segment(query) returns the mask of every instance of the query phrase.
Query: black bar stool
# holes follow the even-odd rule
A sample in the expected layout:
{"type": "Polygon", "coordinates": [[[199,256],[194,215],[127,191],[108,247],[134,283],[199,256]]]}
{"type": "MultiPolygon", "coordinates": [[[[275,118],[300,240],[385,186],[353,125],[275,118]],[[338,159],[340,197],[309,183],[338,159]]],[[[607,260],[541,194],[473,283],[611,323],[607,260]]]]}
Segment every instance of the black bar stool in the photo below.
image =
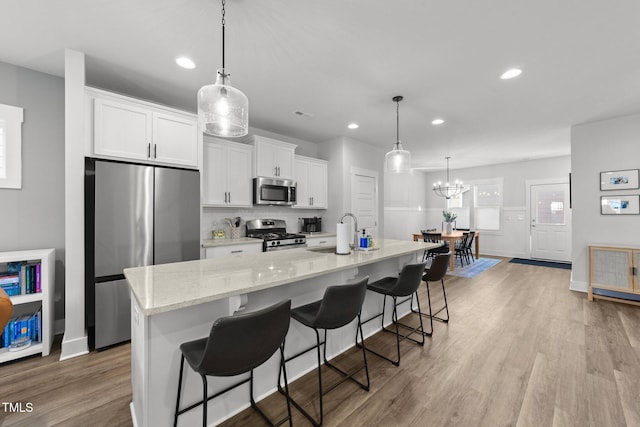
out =
{"type": "MultiPolygon", "coordinates": [[[[397,353],[397,360],[394,360],[367,347],[366,350],[388,361],[397,366],[400,364],[400,341],[407,339],[423,346],[425,341],[424,338],[425,334],[421,315],[419,317],[420,327],[414,327],[398,322],[397,306],[410,300],[410,297],[398,302],[398,297],[408,297],[415,294],[417,303],[418,314],[421,314],[420,307],[417,290],[421,282],[426,263],[422,263],[405,265],[401,271],[399,277],[386,277],[377,281],[367,285],[367,289],[384,295],[382,312],[361,323],[364,324],[381,316],[381,323],[383,331],[394,333],[396,335],[397,353]],[[396,331],[385,328],[384,323],[384,317],[387,295],[393,299],[392,320],[396,331]],[[420,333],[421,340],[419,341],[410,337],[414,333],[420,333]],[[409,330],[409,332],[405,335],[399,332],[399,326],[409,330]]],[[[358,343],[356,339],[356,345],[364,347],[364,343],[358,343]]]]}
{"type": "MultiPolygon", "coordinates": [[[[320,410],[319,420],[316,420],[292,398],[290,398],[292,404],[315,426],[320,426],[323,421],[323,396],[347,380],[351,380],[368,392],[370,384],[366,354],[363,346],[364,366],[350,373],[346,372],[329,362],[326,357],[327,330],[340,328],[347,325],[357,318],[356,342],[359,333],[363,338],[360,315],[365,296],[369,276],[359,279],[357,283],[337,286],[331,286],[327,288],[321,300],[291,309],[291,317],[304,325],[314,329],[317,344],[286,359],[286,363],[312,350],[317,348],[318,372],[319,407],[320,410]],[[320,348],[324,344],[322,359],[325,365],[342,375],[342,379],[325,390],[322,389],[321,358],[320,348]],[[366,375],[366,384],[355,379],[353,375],[365,368],[366,375]],[[324,329],[324,338],[321,342],[319,329],[324,329]]],[[[279,390],[283,391],[278,380],[279,390]]]]}
{"type": "MultiPolygon", "coordinates": [[[[429,314],[425,313],[420,313],[421,316],[428,317],[430,321],[430,326],[431,332],[425,332],[424,335],[431,336],[433,332],[433,319],[446,323],[449,321],[449,314],[445,288],[444,285],[444,278],[448,269],[451,252],[444,254],[439,254],[434,257],[432,262],[430,268],[426,269],[422,281],[426,282],[429,310],[429,314]],[[441,281],[444,300],[444,306],[439,309],[433,314],[431,304],[429,282],[434,282],[437,281],[441,281]],[[438,314],[444,310],[446,310],[446,318],[437,317],[438,314]]],[[[413,313],[418,313],[418,311],[413,308],[413,302],[411,305],[413,313]]]]}
{"type": "Polygon", "coordinates": [[[291,426],[291,412],[288,393],[288,386],[284,360],[284,340],[289,328],[291,300],[286,300],[259,311],[220,318],[214,322],[208,337],[184,343],[179,347],[182,353],[174,422],[174,427],[177,426],[178,416],[198,406],[203,404],[203,426],[207,427],[207,402],[245,383],[250,382],[250,405],[271,425],[279,425],[288,420],[291,426]],[[268,360],[279,347],[281,356],[280,369],[284,374],[284,382],[288,416],[276,424],[272,423],[261,409],[256,405],[253,395],[253,370],[268,360]],[[184,364],[185,358],[192,370],[201,375],[203,386],[203,400],[182,409],[179,408],[184,364]],[[250,371],[249,377],[209,397],[207,391],[207,376],[235,376],[250,371]]]}

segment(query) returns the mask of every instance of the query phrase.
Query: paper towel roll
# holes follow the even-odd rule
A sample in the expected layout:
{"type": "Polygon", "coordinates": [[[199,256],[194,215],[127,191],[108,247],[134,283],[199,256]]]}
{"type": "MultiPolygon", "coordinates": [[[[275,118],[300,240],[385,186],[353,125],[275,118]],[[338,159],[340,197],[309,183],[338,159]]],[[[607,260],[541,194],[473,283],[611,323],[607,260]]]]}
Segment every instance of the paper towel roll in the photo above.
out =
{"type": "Polygon", "coordinates": [[[350,254],[350,243],[352,238],[350,228],[351,230],[350,224],[341,223],[337,223],[336,230],[336,239],[337,243],[336,248],[336,254],[350,254]]]}

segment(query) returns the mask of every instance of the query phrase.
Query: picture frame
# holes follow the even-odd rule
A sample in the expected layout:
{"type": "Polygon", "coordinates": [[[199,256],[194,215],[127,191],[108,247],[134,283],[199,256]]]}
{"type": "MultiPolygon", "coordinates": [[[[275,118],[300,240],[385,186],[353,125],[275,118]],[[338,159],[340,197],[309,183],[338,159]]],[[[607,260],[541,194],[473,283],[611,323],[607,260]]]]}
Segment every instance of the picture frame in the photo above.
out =
{"type": "Polygon", "coordinates": [[[627,169],[629,170],[606,171],[600,173],[600,190],[603,191],[615,190],[638,189],[639,188],[639,169],[627,169]]]}
{"type": "Polygon", "coordinates": [[[618,195],[614,196],[601,196],[601,215],[640,215],[640,195],[618,195]]]}

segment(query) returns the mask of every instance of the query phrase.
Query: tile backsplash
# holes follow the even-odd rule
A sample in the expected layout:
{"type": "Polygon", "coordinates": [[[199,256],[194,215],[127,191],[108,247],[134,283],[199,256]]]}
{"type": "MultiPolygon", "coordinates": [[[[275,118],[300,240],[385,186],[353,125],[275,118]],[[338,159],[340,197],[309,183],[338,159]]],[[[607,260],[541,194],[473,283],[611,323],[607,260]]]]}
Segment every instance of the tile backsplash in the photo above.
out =
{"type": "Polygon", "coordinates": [[[299,218],[304,217],[321,217],[325,223],[328,221],[336,222],[336,219],[324,218],[325,210],[301,209],[294,209],[290,207],[272,206],[262,206],[251,208],[211,208],[207,207],[203,208],[201,223],[201,231],[203,239],[210,239],[212,231],[216,225],[220,226],[224,223],[224,229],[227,235],[230,233],[229,228],[224,219],[228,218],[241,217],[240,232],[241,237],[246,236],[246,229],[245,224],[247,220],[260,219],[280,219],[285,221],[287,225],[287,232],[294,233],[300,232],[300,227],[299,218]]]}

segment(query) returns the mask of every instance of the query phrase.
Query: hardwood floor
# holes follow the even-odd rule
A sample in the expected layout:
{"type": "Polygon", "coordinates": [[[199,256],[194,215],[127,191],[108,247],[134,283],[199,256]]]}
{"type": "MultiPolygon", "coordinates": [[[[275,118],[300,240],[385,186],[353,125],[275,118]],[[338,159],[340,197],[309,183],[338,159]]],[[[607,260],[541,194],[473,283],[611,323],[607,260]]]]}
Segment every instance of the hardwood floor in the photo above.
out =
{"type": "MultiPolygon", "coordinates": [[[[640,307],[604,301],[588,302],[585,294],[569,292],[570,270],[512,264],[505,260],[473,279],[448,276],[445,281],[451,316],[450,324],[434,323],[434,336],[422,347],[406,342],[401,344],[402,358],[400,368],[369,354],[371,389],[368,393],[350,383],[345,383],[325,396],[325,426],[506,426],[640,426],[640,307]]],[[[128,405],[131,399],[129,346],[125,345],[63,362],[58,362],[59,347],[47,358],[33,358],[0,366],[0,395],[3,402],[32,402],[32,413],[6,413],[0,408],[0,426],[132,426],[128,405]]],[[[293,395],[313,412],[317,413],[316,375],[312,373],[291,384],[293,395]]],[[[250,409],[222,424],[226,426],[264,425],[263,420],[250,409]]],[[[285,413],[284,399],[277,394],[258,403],[274,418],[285,413]]],[[[393,335],[380,333],[366,341],[368,345],[382,351],[394,351],[395,341],[393,335]]],[[[334,360],[344,366],[357,366],[361,361],[360,353],[352,349],[334,360]]],[[[440,307],[442,300],[438,285],[431,286],[433,307],[440,307]]],[[[310,425],[294,409],[294,425],[310,425]]],[[[326,369],[325,386],[336,377],[326,369]]],[[[426,287],[422,284],[421,303],[426,306],[426,287]]]]}

